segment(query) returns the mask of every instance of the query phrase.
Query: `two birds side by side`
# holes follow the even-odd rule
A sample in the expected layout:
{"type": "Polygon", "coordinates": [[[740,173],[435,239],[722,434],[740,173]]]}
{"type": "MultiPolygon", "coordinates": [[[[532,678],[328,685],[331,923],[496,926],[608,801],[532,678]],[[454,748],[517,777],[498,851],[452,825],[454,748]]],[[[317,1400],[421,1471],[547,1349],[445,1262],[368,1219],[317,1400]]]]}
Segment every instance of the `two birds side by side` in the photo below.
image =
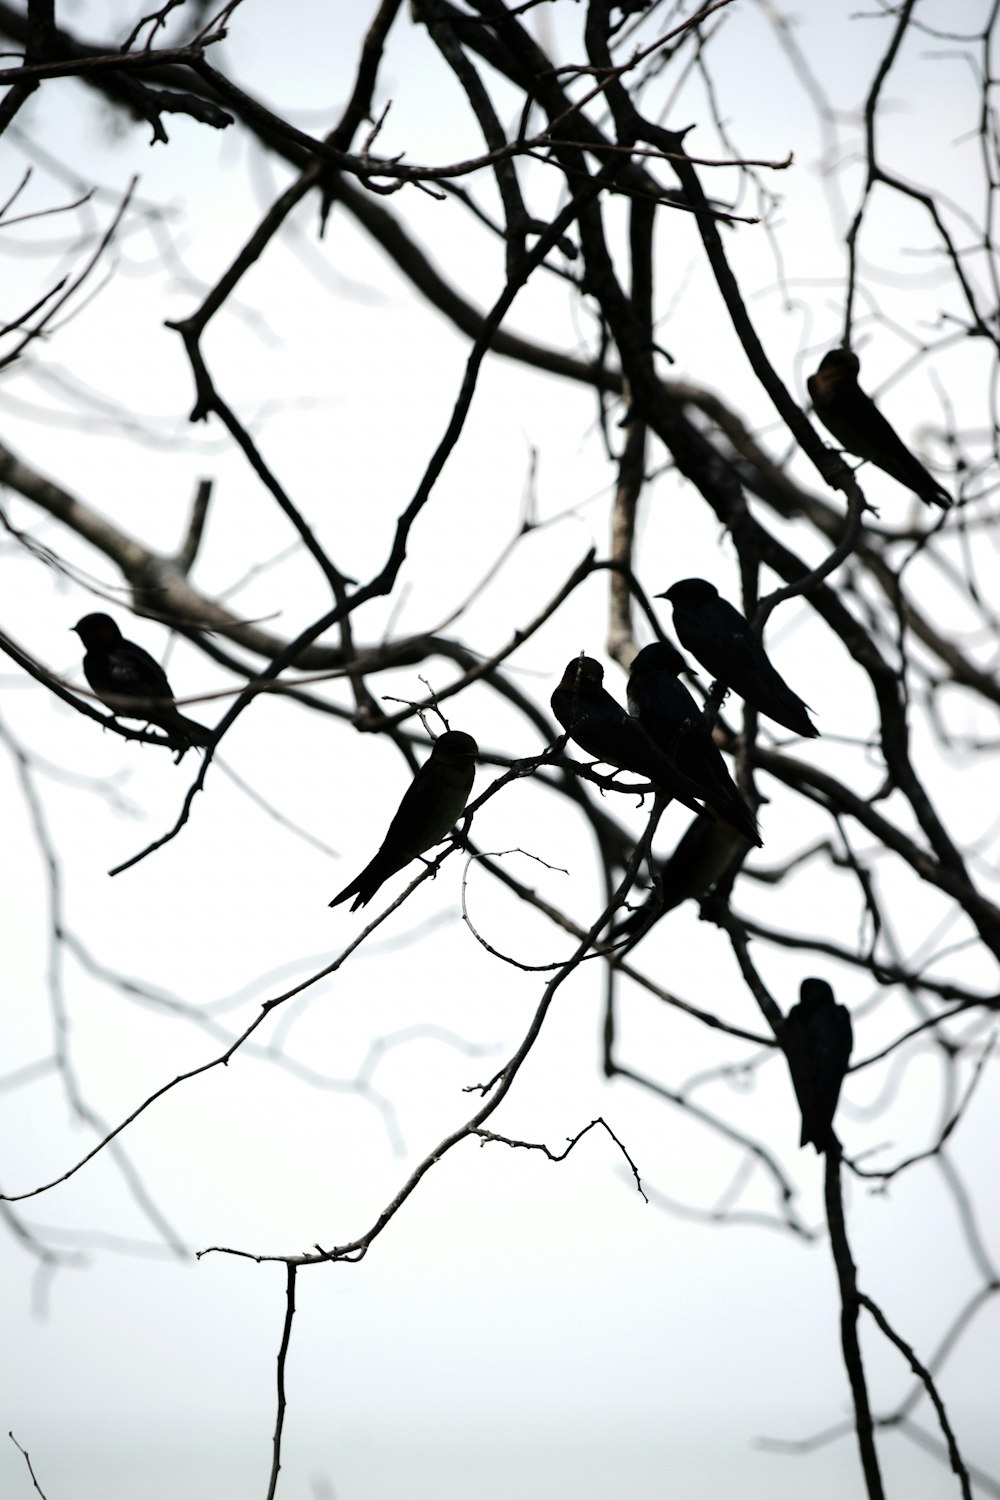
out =
{"type": "Polygon", "coordinates": [[[660,743],[634,715],[627,712],[603,687],[603,668],[595,659],[583,655],[568,662],[561,681],[551,696],[550,703],[556,719],[582,749],[596,760],[617,769],[630,771],[652,783],[668,796],[679,800],[696,812],[700,812],[707,795],[699,782],[689,777],[671,756],[669,744],[660,743]]]}
{"type": "Polygon", "coordinates": [[[699,706],[678,677],[686,666],[678,652],[668,642],[657,642],[642,648],[632,662],[627,687],[628,711],[677,768],[698,787],[701,796],[714,813],[756,845],[761,843],[755,817],[741,795],[705,723],[699,706]]]}

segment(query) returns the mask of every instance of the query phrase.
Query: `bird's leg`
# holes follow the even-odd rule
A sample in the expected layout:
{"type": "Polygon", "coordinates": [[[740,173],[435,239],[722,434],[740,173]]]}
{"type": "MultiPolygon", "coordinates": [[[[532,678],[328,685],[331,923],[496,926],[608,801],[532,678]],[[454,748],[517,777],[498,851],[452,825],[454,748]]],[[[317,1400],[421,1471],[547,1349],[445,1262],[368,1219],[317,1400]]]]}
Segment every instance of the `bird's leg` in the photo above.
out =
{"type": "MultiPolygon", "coordinates": [[[[415,857],[430,871],[432,878],[436,878],[439,869],[444,855],[440,854],[432,858],[426,858],[423,854],[419,854],[415,857]]],[[[458,842],[458,837],[452,836],[450,842],[454,844],[458,842]]]]}

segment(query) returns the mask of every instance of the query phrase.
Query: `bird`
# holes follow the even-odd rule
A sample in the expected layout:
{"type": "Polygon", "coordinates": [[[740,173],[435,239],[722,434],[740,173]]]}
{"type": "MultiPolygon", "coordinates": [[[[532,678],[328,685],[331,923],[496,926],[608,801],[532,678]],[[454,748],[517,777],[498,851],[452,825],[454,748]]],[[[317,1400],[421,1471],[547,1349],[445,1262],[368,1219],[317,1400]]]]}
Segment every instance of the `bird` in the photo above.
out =
{"type": "Polygon", "coordinates": [[[819,733],[808,717],[807,706],[787,685],[770,662],[762,643],[753,633],[745,617],[727,601],[721,598],[713,585],[698,577],[679,580],[658,597],[671,600],[674,626],[682,645],[691,652],[706,670],[762,713],[803,737],[817,737],[819,733]]]}
{"type": "Polygon", "coordinates": [[[807,385],[816,413],[829,432],[844,449],[863,460],[868,460],[917,495],[924,503],[946,509],[952,505],[952,498],[903,442],[872,400],[858,385],[859,359],[851,349],[838,347],[825,354],[814,374],[808,378],[807,385]]]}
{"type": "Polygon", "coordinates": [[[603,687],[603,668],[595,659],[582,655],[570,660],[550,700],[554,716],[575,742],[597,761],[640,775],[658,787],[663,793],[682,802],[696,812],[701,813],[705,794],[689,777],[675,767],[642,727],[603,687]]]}
{"type": "Polygon", "coordinates": [[[801,982],[799,1002],[791,1009],[782,1026],[779,1039],[787,1058],[793,1085],[802,1117],[800,1147],[812,1142],[818,1154],[840,1146],[831,1126],[853,1045],[853,1033],[849,1009],[836,1002],[830,983],[818,978],[806,978],[801,982]]]}
{"type": "Polygon", "coordinates": [[[661,865],[658,871],[659,890],[654,886],[644,903],[614,925],[605,940],[611,944],[627,938],[631,947],[664,915],[688,899],[703,899],[745,856],[752,843],[728,823],[697,816],[690,824],[672,853],[661,865]]]}
{"type": "Polygon", "coordinates": [[[206,746],[212,738],[210,730],[177,710],[172,690],[163,668],[144,648],[124,638],[117,623],[105,613],[91,613],[81,618],[72,629],[80,638],[85,648],[83,672],[96,697],[112,711],[112,716],[140,720],[163,729],[172,743],[183,750],[193,745],[206,746]]]}
{"type": "Polygon", "coordinates": [[[631,663],[627,694],[628,709],[679,771],[699,786],[710,809],[753,843],[761,845],[756,819],[731,778],[722,755],[705,725],[699,705],[678,678],[686,666],[681,655],[668,641],[643,646],[631,663]]]}
{"type": "Polygon", "coordinates": [[[447,837],[463,813],[473,786],[478,745],[472,736],[464,732],[448,730],[435,741],[429,758],[419,769],[405,792],[379,849],[367,867],[328,904],[333,907],[354,896],[351,912],[367,904],[389,877],[447,837]]]}

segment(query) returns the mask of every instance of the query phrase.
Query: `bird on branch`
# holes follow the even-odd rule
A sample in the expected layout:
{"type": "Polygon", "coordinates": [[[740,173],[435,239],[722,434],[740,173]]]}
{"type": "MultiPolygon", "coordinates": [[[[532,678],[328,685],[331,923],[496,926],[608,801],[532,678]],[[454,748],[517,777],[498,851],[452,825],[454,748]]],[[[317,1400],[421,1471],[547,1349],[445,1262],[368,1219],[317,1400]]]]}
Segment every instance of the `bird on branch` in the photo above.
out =
{"type": "Polygon", "coordinates": [[[831,986],[821,978],[805,978],[800,986],[800,1001],[790,1010],[778,1037],[788,1061],[792,1081],[802,1116],[800,1147],[812,1142],[818,1154],[839,1146],[832,1124],[853,1044],[852,1025],[848,1008],[836,1002],[831,986]]]}
{"type": "Polygon", "coordinates": [[[447,837],[463,813],[473,786],[478,745],[471,735],[458,731],[447,731],[436,740],[429,758],[419,769],[405,792],[380,848],[364,870],[328,904],[333,907],[353,896],[352,911],[368,903],[389,877],[447,837]]]}
{"type": "Polygon", "coordinates": [[[550,699],[553,714],[577,745],[597,761],[644,777],[669,797],[679,800],[696,812],[701,812],[705,794],[691,778],[676,768],[639,722],[627,712],[603,687],[603,667],[595,659],[582,655],[568,662],[561,680],[550,699]]]}
{"type": "Polygon", "coordinates": [[[952,498],[903,442],[872,400],[858,385],[859,359],[853,351],[842,347],[831,350],[823,357],[817,370],[806,382],[817,415],[829,432],[846,451],[875,465],[914,493],[926,504],[947,509],[952,505],[952,498]]]}
{"type": "Polygon", "coordinates": [[[678,581],[657,598],[667,598],[672,604],[674,626],[681,644],[690,651],[707,671],[763,714],[803,737],[817,737],[819,733],[808,717],[807,706],[789,687],[771,663],[761,642],[753,633],[747,620],[734,606],[720,597],[716,588],[703,579],[689,578],[678,581]]]}
{"type": "Polygon", "coordinates": [[[677,675],[686,668],[682,657],[669,642],[656,642],[641,649],[631,664],[627,692],[628,709],[678,770],[700,788],[709,809],[756,845],[761,845],[756,819],[734,783],[723,758],[703,720],[701,709],[677,675]]]}
{"type": "Polygon", "coordinates": [[[211,730],[178,711],[170,684],[162,667],[144,648],[124,638],[117,623],[105,613],[93,613],[82,617],[72,629],[80,638],[85,648],[83,669],[87,682],[98,699],[117,717],[139,720],[163,729],[173,747],[183,751],[193,745],[206,746],[211,740],[211,730]]]}

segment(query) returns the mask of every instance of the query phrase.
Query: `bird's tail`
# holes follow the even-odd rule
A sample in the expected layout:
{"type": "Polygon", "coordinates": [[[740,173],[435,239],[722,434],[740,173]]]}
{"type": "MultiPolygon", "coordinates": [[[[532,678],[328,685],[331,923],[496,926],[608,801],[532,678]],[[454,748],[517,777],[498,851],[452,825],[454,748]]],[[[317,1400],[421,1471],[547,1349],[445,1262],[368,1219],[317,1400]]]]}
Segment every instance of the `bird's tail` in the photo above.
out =
{"type": "Polygon", "coordinates": [[[756,817],[741,796],[737,795],[724,799],[720,799],[709,804],[712,811],[724,822],[753,845],[762,847],[763,843],[756,817]]]}
{"type": "Polygon", "coordinates": [[[212,739],[212,731],[196,721],[182,714],[176,708],[169,715],[165,714],[159,717],[160,726],[174,739],[184,742],[185,748],[190,745],[206,747],[212,739]]]}
{"type": "Polygon", "coordinates": [[[370,901],[384,881],[392,871],[381,866],[377,855],[362,872],[328,903],[331,908],[342,903],[352,896],[356,897],[351,906],[351,912],[356,910],[370,901]]]}
{"type": "Polygon", "coordinates": [[[352,904],[351,911],[356,910],[360,905],[365,904],[364,900],[358,892],[359,879],[355,879],[327,904],[332,908],[342,903],[355,894],[357,898],[352,904]]]}

